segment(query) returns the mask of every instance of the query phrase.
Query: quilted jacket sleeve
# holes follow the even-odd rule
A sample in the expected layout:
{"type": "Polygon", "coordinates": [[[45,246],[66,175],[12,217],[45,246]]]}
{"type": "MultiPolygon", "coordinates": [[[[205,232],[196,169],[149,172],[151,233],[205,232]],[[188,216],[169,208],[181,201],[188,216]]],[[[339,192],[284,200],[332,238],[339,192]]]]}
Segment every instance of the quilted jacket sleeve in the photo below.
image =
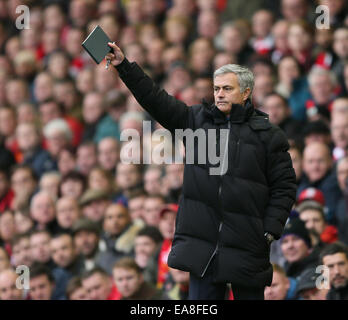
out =
{"type": "Polygon", "coordinates": [[[167,93],[166,91],[162,89],[148,76],[144,72],[135,62],[130,63],[125,57],[123,62],[116,67],[120,77],[132,93],[141,106],[157,121],[164,127],[170,130],[177,129],[184,129],[189,127],[189,121],[191,110],[188,106],[167,93]]]}

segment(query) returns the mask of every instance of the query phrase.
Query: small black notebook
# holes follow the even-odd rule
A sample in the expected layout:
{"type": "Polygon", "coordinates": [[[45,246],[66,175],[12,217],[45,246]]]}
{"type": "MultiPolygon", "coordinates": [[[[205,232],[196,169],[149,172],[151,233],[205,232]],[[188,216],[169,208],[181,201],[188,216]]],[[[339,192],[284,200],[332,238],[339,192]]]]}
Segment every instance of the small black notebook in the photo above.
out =
{"type": "Polygon", "coordinates": [[[108,42],[112,42],[103,30],[99,25],[97,25],[84,41],[82,44],[83,47],[94,60],[98,65],[103,59],[104,59],[106,54],[112,51],[112,50],[113,49],[108,46],[108,42]]]}

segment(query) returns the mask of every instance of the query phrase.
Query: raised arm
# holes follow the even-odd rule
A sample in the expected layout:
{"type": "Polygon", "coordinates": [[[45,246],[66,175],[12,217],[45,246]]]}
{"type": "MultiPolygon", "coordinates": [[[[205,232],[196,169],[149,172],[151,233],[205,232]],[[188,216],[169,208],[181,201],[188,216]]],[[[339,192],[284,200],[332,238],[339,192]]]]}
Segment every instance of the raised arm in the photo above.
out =
{"type": "Polygon", "coordinates": [[[113,43],[107,43],[113,49],[113,53],[107,54],[105,58],[117,69],[120,77],[132,93],[141,106],[157,121],[164,127],[170,130],[179,129],[184,129],[190,127],[189,122],[190,114],[191,112],[188,106],[167,93],[166,91],[162,89],[148,76],[144,72],[135,62],[131,63],[127,60],[119,47],[113,43]]]}

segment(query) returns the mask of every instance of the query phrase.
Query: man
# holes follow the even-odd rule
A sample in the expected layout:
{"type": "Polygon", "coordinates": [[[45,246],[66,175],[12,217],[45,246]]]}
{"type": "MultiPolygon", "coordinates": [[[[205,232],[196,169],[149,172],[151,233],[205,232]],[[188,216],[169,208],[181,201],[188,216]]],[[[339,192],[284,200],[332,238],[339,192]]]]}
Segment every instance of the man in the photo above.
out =
{"type": "Polygon", "coordinates": [[[66,289],[66,295],[68,300],[88,300],[87,293],[85,289],[82,284],[81,278],[79,277],[73,277],[69,282],[66,289]]]}
{"type": "Polygon", "coordinates": [[[50,244],[52,258],[56,265],[68,273],[70,277],[68,278],[79,275],[83,269],[82,257],[77,254],[71,234],[63,233],[52,237],[50,244]]]}
{"type": "Polygon", "coordinates": [[[56,220],[56,215],[54,202],[51,196],[47,192],[41,191],[34,195],[31,201],[30,208],[30,214],[35,224],[35,229],[40,230],[47,229],[53,234],[58,231],[58,226],[56,220]]]}
{"type": "Polygon", "coordinates": [[[96,166],[97,162],[97,147],[95,143],[91,142],[83,142],[78,146],[76,154],[77,156],[76,160],[77,164],[78,171],[87,176],[92,169],[92,168],[96,166]]]}
{"type": "Polygon", "coordinates": [[[289,139],[294,139],[299,138],[300,133],[302,128],[299,122],[291,117],[291,111],[288,105],[286,100],[282,96],[277,93],[272,93],[265,97],[263,104],[263,108],[265,112],[269,115],[270,122],[278,126],[283,129],[289,139]]]}
{"type": "Polygon", "coordinates": [[[300,300],[326,300],[326,296],[328,292],[328,289],[324,287],[318,287],[318,285],[323,285],[319,280],[320,273],[316,273],[316,268],[312,267],[305,270],[299,279],[297,287],[297,294],[300,300]]]}
{"type": "Polygon", "coordinates": [[[324,248],[320,255],[321,261],[328,269],[329,273],[330,290],[327,296],[327,300],[348,300],[348,250],[347,246],[340,242],[336,242],[331,244],[324,248]]]}
{"type": "Polygon", "coordinates": [[[108,206],[111,202],[109,198],[109,194],[103,190],[99,190],[87,189],[83,194],[81,198],[79,203],[81,207],[82,216],[95,222],[101,224],[104,217],[105,211],[108,206]]]}
{"type": "Polygon", "coordinates": [[[160,212],[163,207],[165,204],[165,200],[163,196],[159,195],[157,195],[147,196],[144,202],[143,216],[142,218],[146,224],[146,225],[158,227],[158,226],[160,219],[160,212]]]}
{"type": "Polygon", "coordinates": [[[303,154],[303,170],[304,174],[297,191],[298,196],[305,188],[312,187],[316,188],[322,191],[325,196],[325,201],[328,208],[328,213],[327,220],[330,224],[335,222],[335,217],[334,215],[338,201],[341,196],[341,192],[336,181],[335,173],[332,169],[332,160],[328,146],[320,142],[313,142],[305,147],[303,154]]]}
{"type": "Polygon", "coordinates": [[[343,242],[348,246],[348,217],[347,212],[348,204],[347,200],[348,194],[348,157],[346,156],[337,162],[336,170],[336,174],[339,187],[341,190],[343,195],[338,202],[335,214],[338,224],[337,222],[339,233],[339,240],[343,242]]]}
{"type": "Polygon", "coordinates": [[[49,268],[43,265],[39,264],[34,264],[30,271],[30,298],[33,300],[51,300],[53,293],[55,285],[55,280],[49,268]]]}
{"type": "Polygon", "coordinates": [[[46,230],[34,230],[30,235],[30,254],[34,263],[39,263],[45,265],[51,269],[55,268],[55,264],[51,258],[51,257],[50,245],[51,237],[50,233],[46,230]]]}
{"type": "MultiPolygon", "coordinates": [[[[213,164],[186,164],[184,186],[176,223],[176,232],[168,261],[170,267],[190,272],[190,299],[223,299],[225,295],[226,283],[232,283],[232,288],[235,299],[264,299],[264,287],[271,284],[272,276],[272,267],[269,261],[269,245],[272,239],[279,239],[295,198],[296,184],[290,156],[287,152],[289,146],[285,136],[280,129],[270,124],[266,114],[255,110],[250,101],[254,82],[252,73],[246,68],[236,65],[225,65],[214,72],[214,94],[215,106],[199,105],[188,107],[162,90],[134,63],[130,63],[116,44],[108,43],[114,51],[106,56],[117,70],[121,78],[139,102],[153,118],[169,130],[201,128],[208,129],[228,129],[230,141],[227,145],[228,166],[222,162],[220,175],[209,175],[213,164]],[[250,195],[257,193],[257,198],[250,195]]],[[[197,156],[197,141],[193,149],[197,156]]]]}
{"type": "Polygon", "coordinates": [[[112,282],[108,274],[102,269],[96,267],[82,275],[82,284],[85,289],[87,293],[88,300],[111,300],[112,286],[112,282]]]}
{"type": "Polygon", "coordinates": [[[98,148],[98,162],[101,167],[109,172],[113,173],[117,164],[119,160],[119,144],[117,140],[115,138],[111,137],[106,137],[99,141],[97,148],[98,148]]]}
{"type": "Polygon", "coordinates": [[[13,190],[15,195],[13,201],[13,205],[16,209],[22,205],[27,205],[30,199],[34,193],[37,187],[37,180],[34,172],[32,168],[28,166],[24,165],[18,165],[13,169],[11,177],[11,186],[13,190]]]}
{"type": "Polygon", "coordinates": [[[295,298],[296,292],[296,279],[289,277],[287,277],[285,272],[283,268],[276,264],[273,264],[273,277],[271,286],[265,288],[265,300],[291,300],[295,298]]]}
{"type": "Polygon", "coordinates": [[[283,234],[281,238],[281,249],[285,259],[286,259],[285,266],[286,276],[296,278],[300,276],[303,271],[308,267],[317,266],[318,264],[319,248],[313,249],[309,233],[305,226],[304,222],[298,218],[292,218],[286,225],[283,234]]]}
{"type": "Polygon", "coordinates": [[[23,298],[23,294],[22,290],[18,289],[16,285],[16,281],[18,277],[18,275],[14,270],[10,269],[7,269],[0,272],[0,300],[22,300],[23,298]]]}
{"type": "Polygon", "coordinates": [[[133,258],[126,257],[119,260],[113,267],[112,273],[115,284],[118,290],[121,295],[121,300],[161,300],[161,292],[154,287],[149,284],[145,281],[140,268],[136,263],[133,258]]]}
{"type": "Polygon", "coordinates": [[[136,235],[143,226],[143,224],[139,224],[132,222],[127,208],[120,204],[110,204],[105,211],[105,216],[103,222],[103,231],[101,235],[101,246],[106,249],[97,256],[96,263],[110,274],[111,274],[113,264],[122,257],[133,255],[134,249],[134,243],[136,235]]]}
{"type": "Polygon", "coordinates": [[[57,221],[60,228],[63,232],[70,232],[75,222],[79,219],[80,215],[80,209],[77,200],[71,197],[62,197],[56,201],[56,209],[57,221]]]}
{"type": "Polygon", "coordinates": [[[11,260],[11,264],[15,267],[19,266],[20,265],[25,265],[29,267],[32,265],[32,258],[30,250],[30,239],[29,234],[21,234],[14,236],[14,237],[11,242],[12,252],[11,260]]]}
{"type": "Polygon", "coordinates": [[[312,237],[312,242],[313,246],[318,245],[322,248],[322,244],[327,243],[331,243],[337,241],[337,228],[334,226],[329,226],[325,219],[324,207],[319,203],[315,201],[307,200],[296,207],[296,209],[299,213],[299,218],[304,222],[307,229],[310,233],[315,235],[317,243],[314,242],[312,237]]]}
{"type": "Polygon", "coordinates": [[[99,235],[100,232],[98,224],[92,221],[85,218],[82,218],[75,222],[72,229],[73,231],[73,236],[74,244],[78,253],[81,254],[83,258],[84,270],[90,270],[95,267],[95,260],[98,253],[99,235]]]}

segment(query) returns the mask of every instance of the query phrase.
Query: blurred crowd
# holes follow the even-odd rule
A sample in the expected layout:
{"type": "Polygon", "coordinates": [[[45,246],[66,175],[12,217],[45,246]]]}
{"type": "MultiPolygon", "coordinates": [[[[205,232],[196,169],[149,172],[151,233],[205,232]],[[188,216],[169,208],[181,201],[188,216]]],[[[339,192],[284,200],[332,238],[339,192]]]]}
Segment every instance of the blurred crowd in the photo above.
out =
{"type": "MultiPolygon", "coordinates": [[[[252,98],[254,106],[267,113],[271,122],[281,127],[287,135],[298,185],[297,200],[281,239],[271,245],[271,258],[274,268],[273,284],[265,290],[265,299],[348,299],[348,3],[344,0],[143,0],[41,0],[0,0],[0,299],[67,299],[71,300],[94,299],[187,299],[190,274],[168,267],[166,262],[173,238],[184,173],[184,164],[134,164],[121,162],[121,151],[127,142],[120,140],[124,129],[134,129],[143,137],[143,120],[151,121],[151,130],[162,127],[143,110],[118,77],[115,68],[105,69],[105,60],[98,66],[80,46],[97,24],[122,48],[128,60],[137,62],[165,90],[190,106],[205,101],[213,104],[212,72],[224,64],[234,63],[248,66],[256,76],[252,98]],[[17,6],[25,4],[30,10],[30,29],[16,28],[17,6]],[[18,288],[16,268],[21,265],[28,266],[30,271],[30,289],[18,288]],[[319,28],[316,24],[319,14],[315,12],[318,5],[326,5],[329,10],[329,28],[319,28]],[[318,289],[318,265],[325,265],[330,271],[329,284],[318,289]]],[[[155,141],[149,146],[142,140],[140,154],[147,148],[153,151],[159,143],[155,141]]],[[[225,298],[233,299],[233,293],[228,291],[225,298]]]]}

